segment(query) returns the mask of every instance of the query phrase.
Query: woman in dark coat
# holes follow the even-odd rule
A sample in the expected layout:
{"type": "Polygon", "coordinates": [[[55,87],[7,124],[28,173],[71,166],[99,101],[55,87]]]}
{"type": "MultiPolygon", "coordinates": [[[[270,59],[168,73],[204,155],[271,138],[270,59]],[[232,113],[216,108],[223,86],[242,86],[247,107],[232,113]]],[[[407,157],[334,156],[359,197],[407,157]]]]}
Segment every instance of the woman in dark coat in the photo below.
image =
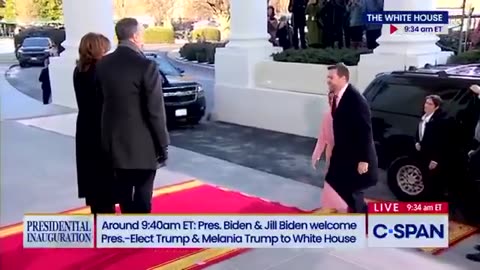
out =
{"type": "Polygon", "coordinates": [[[95,75],[95,64],[99,60],[110,50],[110,42],[105,36],[94,33],[88,33],[82,38],[79,48],[79,59],[73,75],[74,88],[78,107],[78,114],[76,126],[76,152],[77,172],[78,190],[80,198],[85,198],[87,206],[89,205],[93,214],[102,213],[113,213],[115,209],[115,204],[113,186],[113,170],[102,151],[101,142],[101,123],[102,101],[101,93],[96,86],[95,75]]]}

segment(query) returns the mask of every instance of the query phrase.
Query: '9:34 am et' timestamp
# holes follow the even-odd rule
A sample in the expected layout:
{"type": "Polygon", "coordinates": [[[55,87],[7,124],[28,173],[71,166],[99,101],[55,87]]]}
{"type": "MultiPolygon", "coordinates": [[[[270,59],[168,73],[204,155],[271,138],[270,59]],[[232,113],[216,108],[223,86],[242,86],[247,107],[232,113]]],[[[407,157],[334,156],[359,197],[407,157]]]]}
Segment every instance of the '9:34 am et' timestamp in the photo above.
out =
{"type": "Polygon", "coordinates": [[[404,25],[400,27],[398,27],[398,32],[402,32],[406,34],[441,34],[448,33],[448,25],[404,25]]]}

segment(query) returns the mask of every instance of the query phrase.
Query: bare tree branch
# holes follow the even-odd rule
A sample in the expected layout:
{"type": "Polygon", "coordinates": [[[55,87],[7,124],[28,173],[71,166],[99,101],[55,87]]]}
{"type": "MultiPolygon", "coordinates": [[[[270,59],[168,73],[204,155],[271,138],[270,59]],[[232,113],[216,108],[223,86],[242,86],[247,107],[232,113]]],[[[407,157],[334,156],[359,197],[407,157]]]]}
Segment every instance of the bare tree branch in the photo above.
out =
{"type": "Polygon", "coordinates": [[[175,0],[145,0],[148,7],[148,13],[153,17],[154,17],[156,24],[160,24],[164,22],[165,20],[170,19],[171,16],[173,12],[175,0]]]}

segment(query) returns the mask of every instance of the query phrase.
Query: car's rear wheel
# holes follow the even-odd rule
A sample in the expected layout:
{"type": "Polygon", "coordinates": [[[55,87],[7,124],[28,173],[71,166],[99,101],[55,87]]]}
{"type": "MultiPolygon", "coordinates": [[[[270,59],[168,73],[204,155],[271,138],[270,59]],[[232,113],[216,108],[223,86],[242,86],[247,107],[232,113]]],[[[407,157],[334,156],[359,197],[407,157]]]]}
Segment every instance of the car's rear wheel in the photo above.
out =
{"type": "Polygon", "coordinates": [[[388,184],[394,195],[401,201],[420,201],[424,200],[429,192],[428,188],[424,180],[425,180],[421,167],[415,160],[407,157],[403,157],[396,160],[391,164],[387,170],[388,184]]]}

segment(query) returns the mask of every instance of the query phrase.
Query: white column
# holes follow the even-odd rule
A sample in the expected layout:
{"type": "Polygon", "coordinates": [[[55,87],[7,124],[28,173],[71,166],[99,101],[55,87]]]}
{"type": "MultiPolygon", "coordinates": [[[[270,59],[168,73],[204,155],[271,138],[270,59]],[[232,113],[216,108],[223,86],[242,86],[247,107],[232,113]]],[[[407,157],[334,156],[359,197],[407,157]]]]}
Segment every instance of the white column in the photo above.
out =
{"type": "Polygon", "coordinates": [[[230,0],[231,15],[230,28],[230,38],[229,42],[225,48],[216,49],[215,66],[217,84],[225,84],[247,86],[252,86],[254,75],[255,64],[268,58],[274,51],[272,44],[268,41],[269,37],[267,30],[267,1],[261,0],[230,0]]]}
{"type": "Polygon", "coordinates": [[[267,30],[267,15],[268,1],[264,0],[230,0],[231,11],[230,34],[230,40],[227,46],[216,50],[215,61],[215,81],[214,100],[212,118],[221,121],[236,123],[244,123],[238,120],[239,113],[233,104],[239,100],[235,98],[235,93],[241,92],[248,95],[249,91],[253,91],[256,87],[255,82],[255,75],[257,71],[257,65],[259,62],[269,60],[272,53],[277,51],[268,40],[269,36],[267,30]]]}
{"type": "MultiPolygon", "coordinates": [[[[408,55],[413,54],[435,53],[442,51],[435,43],[440,39],[433,33],[426,33],[421,35],[417,34],[410,34],[394,35],[390,34],[390,25],[383,25],[382,30],[382,36],[376,41],[381,45],[375,49],[375,53],[392,53],[397,54],[399,53],[408,55]]],[[[432,11],[436,10],[436,0],[420,0],[422,1],[414,0],[384,0],[384,11],[432,11]]]]}
{"type": "Polygon", "coordinates": [[[268,41],[269,37],[267,29],[267,9],[268,5],[267,1],[257,0],[231,0],[230,3],[231,10],[230,31],[230,41],[228,46],[232,47],[239,46],[265,46],[272,47],[268,41]]]}
{"type": "Polygon", "coordinates": [[[78,47],[81,39],[86,33],[91,32],[101,33],[107,37],[113,42],[114,33],[113,10],[113,4],[111,0],[63,0],[63,6],[64,20],[66,35],[66,39],[62,44],[65,50],[60,57],[51,58],[49,71],[52,89],[52,103],[73,108],[77,108],[73,87],[73,72],[78,55],[78,47]]]}

